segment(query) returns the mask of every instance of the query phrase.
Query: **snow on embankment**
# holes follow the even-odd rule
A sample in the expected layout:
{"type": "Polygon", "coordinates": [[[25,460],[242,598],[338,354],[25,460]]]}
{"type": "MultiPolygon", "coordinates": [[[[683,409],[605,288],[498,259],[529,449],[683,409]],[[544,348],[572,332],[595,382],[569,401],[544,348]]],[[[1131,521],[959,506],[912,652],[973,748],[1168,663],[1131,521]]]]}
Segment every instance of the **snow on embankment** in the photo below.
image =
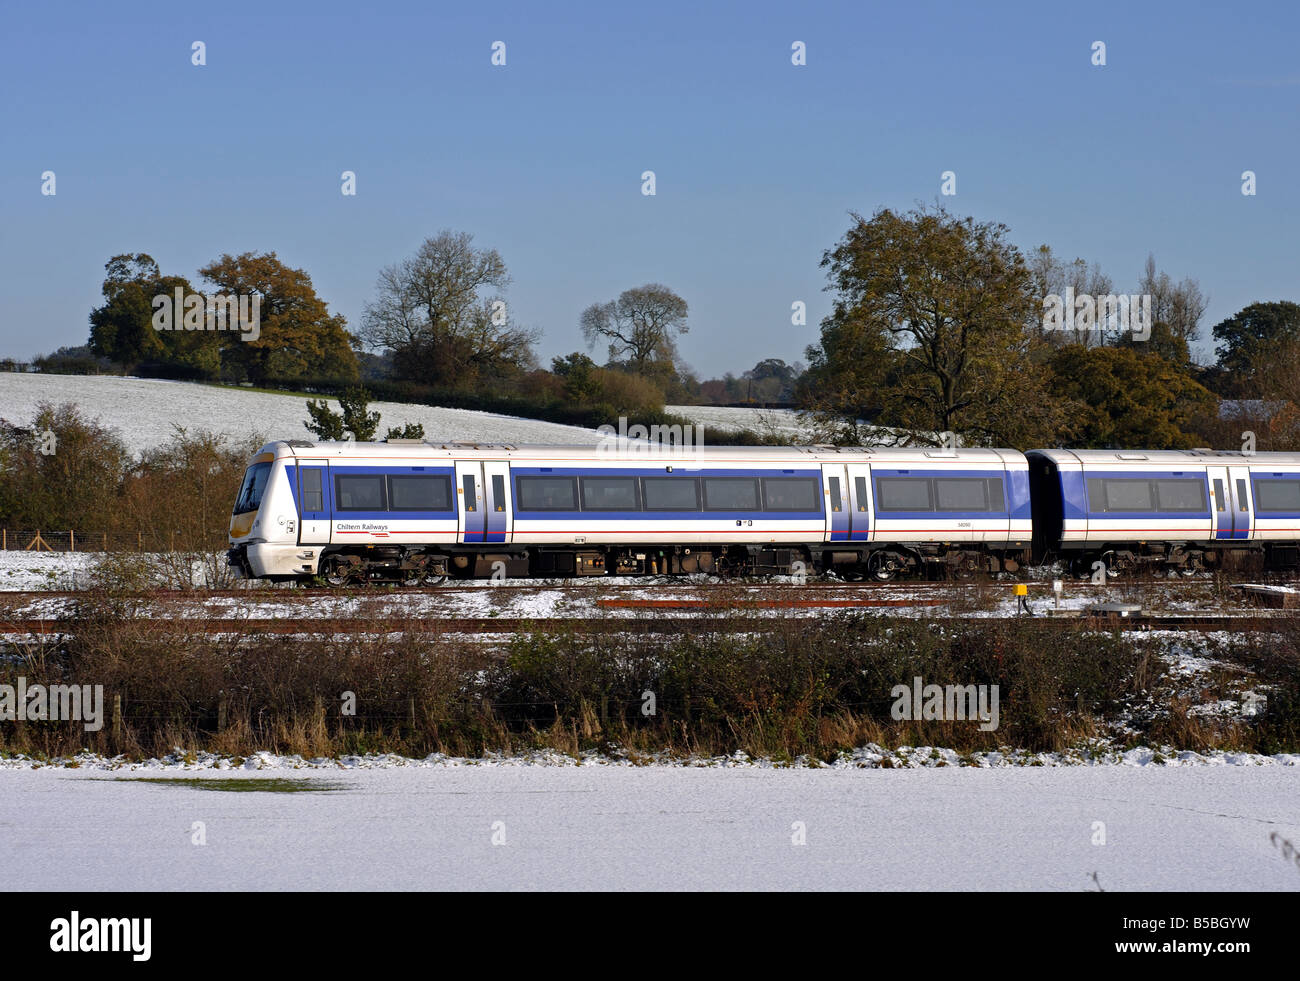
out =
{"type": "MultiPolygon", "coordinates": [[[[107,376],[82,376],[0,373],[0,416],[14,424],[30,425],[39,402],[76,404],[85,417],[117,431],[129,450],[135,453],[166,443],[178,425],[193,433],[203,429],[241,443],[258,436],[273,439],[310,439],[305,427],[307,395],[279,395],[186,382],[107,376]]],[[[380,431],[407,423],[421,423],[429,439],[527,443],[594,444],[599,440],[594,430],[485,412],[375,401],[370,408],[381,413],[380,431]]],[[[329,399],[331,406],[337,411],[337,400],[329,399]]]]}

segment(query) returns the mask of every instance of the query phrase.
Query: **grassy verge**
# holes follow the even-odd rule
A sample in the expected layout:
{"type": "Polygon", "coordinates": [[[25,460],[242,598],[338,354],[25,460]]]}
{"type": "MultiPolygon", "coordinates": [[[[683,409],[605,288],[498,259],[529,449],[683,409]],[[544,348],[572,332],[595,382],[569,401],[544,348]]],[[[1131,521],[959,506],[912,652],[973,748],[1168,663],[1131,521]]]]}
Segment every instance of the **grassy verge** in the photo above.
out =
{"type": "Polygon", "coordinates": [[[1300,628],[1228,642],[1235,668],[1199,676],[1192,687],[1167,671],[1167,642],[1032,622],[924,621],[853,614],[780,621],[772,631],[744,632],[723,613],[713,625],[673,635],[638,633],[634,622],[611,620],[596,631],[520,634],[499,651],[462,639],[455,623],[409,622],[399,636],[286,638],[238,630],[212,637],[184,622],[121,619],[121,605],[94,594],[84,601],[71,638],[10,648],[0,666],[0,685],[103,685],[103,729],[87,733],[80,722],[0,722],[0,752],[50,758],[82,751],[141,758],[165,755],[176,747],[243,757],[259,751],[317,757],[372,753],[468,756],[531,751],[653,753],[831,759],[862,746],[943,746],[964,754],[1006,748],[1032,752],[1059,751],[1101,738],[1113,745],[1170,745],[1177,749],[1297,752],[1300,743],[1300,628]],[[987,732],[976,719],[898,718],[896,686],[912,686],[917,677],[926,685],[998,686],[998,727],[987,732]],[[1268,696],[1256,715],[1202,713],[1197,706],[1239,697],[1245,680],[1268,696]]]}

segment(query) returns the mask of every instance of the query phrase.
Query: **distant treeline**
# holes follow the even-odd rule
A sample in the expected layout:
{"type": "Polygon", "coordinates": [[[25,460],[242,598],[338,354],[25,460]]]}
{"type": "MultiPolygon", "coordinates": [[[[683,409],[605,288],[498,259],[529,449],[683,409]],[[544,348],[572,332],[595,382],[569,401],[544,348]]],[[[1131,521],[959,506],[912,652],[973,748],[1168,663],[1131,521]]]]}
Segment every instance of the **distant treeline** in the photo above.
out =
{"type": "MultiPolygon", "coordinates": [[[[1175,280],[1149,257],[1132,287],[1119,288],[1094,262],[1061,260],[1046,244],[1026,254],[1009,241],[1007,227],[923,206],[906,213],[881,208],[868,218],[855,214],[844,237],[821,255],[834,305],[804,353],[809,367],[768,357],[744,372],[700,382],[679,350],[692,328],[687,301],[666,284],[646,283],[585,307],[577,321],[589,352],[600,352],[603,364],[581,351],[538,365],[539,329],[525,323],[506,299],[510,274],[496,249],[476,247],[470,234],[445,230],[425,240],[413,254],[382,269],[355,331],[317,295],[308,271],[288,267],[272,252],[222,255],[197,271],[210,294],[198,294],[187,277],[164,272],[148,253],[118,254],[107,261],[102,304],[91,311],[89,343],[38,359],[42,371],[140,374],[326,394],[363,384],[374,398],[494,411],[590,427],[616,424],[619,417],[649,425],[677,422],[663,415],[665,404],[792,403],[804,410],[818,441],[851,444],[880,441],[935,443],[951,432],[962,445],[1190,448],[1300,448],[1300,305],[1284,299],[1253,303],[1212,327],[1214,362],[1200,364],[1193,356],[1208,301],[1195,278],[1175,280]],[[257,310],[257,323],[229,323],[232,310],[257,310]]],[[[782,311],[798,344],[809,340],[803,300],[782,311]]]]}

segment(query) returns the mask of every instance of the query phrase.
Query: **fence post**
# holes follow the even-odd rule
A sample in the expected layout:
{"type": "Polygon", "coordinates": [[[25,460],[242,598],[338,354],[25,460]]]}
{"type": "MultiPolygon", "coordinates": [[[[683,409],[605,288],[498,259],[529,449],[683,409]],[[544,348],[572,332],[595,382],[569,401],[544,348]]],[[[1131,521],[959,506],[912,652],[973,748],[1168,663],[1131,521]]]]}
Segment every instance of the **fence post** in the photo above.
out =
{"type": "Polygon", "coordinates": [[[415,700],[413,696],[409,700],[410,723],[412,735],[414,735],[416,727],[416,715],[415,700]]]}
{"type": "Polygon", "coordinates": [[[70,552],[75,553],[75,531],[70,530],[70,552]]]}
{"type": "Polygon", "coordinates": [[[218,709],[218,720],[217,718],[218,731],[224,731],[226,727],[227,717],[227,699],[225,689],[219,690],[218,709]]]}
{"type": "Polygon", "coordinates": [[[7,551],[7,527],[0,532],[0,542],[2,542],[2,549],[7,551]]]}
{"type": "Polygon", "coordinates": [[[118,693],[114,695],[112,725],[115,743],[115,748],[120,748],[122,733],[121,702],[121,695],[118,693]]]}

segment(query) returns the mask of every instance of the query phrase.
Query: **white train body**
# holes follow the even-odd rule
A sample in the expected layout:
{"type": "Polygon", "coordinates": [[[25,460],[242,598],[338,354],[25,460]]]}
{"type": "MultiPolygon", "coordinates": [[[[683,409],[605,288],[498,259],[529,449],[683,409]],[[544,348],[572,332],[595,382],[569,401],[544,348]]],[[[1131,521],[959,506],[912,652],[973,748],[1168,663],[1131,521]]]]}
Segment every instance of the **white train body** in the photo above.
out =
{"type": "Polygon", "coordinates": [[[1011,569],[1028,548],[1032,531],[1027,459],[1015,450],[843,449],[828,447],[663,447],[615,441],[599,446],[526,446],[398,441],[383,443],[267,443],[252,461],[230,523],[231,563],[248,577],[369,576],[411,581],[445,575],[483,575],[502,562],[509,575],[712,571],[725,563],[786,572],[797,562],[877,572],[933,562],[1011,569]]]}
{"type": "Polygon", "coordinates": [[[1296,540],[1300,535],[1300,453],[1202,451],[1033,450],[1028,453],[1032,485],[1035,551],[1094,555],[1119,550],[1159,557],[1251,552],[1272,557],[1278,565],[1294,565],[1296,540]]]}

